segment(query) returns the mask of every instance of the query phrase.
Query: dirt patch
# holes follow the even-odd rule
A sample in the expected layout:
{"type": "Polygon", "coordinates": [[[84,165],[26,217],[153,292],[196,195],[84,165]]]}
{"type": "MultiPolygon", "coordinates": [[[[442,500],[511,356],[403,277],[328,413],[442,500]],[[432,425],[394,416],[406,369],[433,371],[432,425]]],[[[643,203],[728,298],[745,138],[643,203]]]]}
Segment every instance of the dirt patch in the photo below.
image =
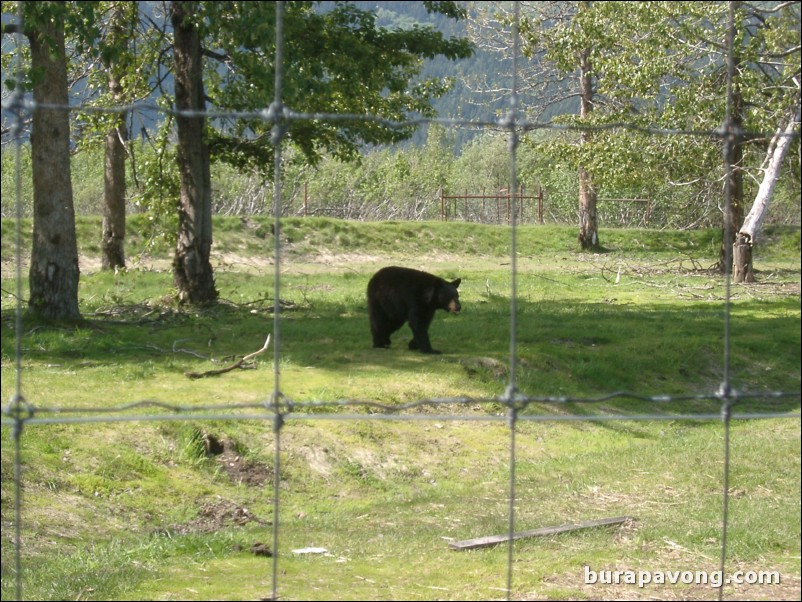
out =
{"type": "Polygon", "coordinates": [[[249,511],[249,509],[229,500],[225,500],[218,496],[213,500],[205,502],[194,519],[182,524],[173,526],[168,530],[172,533],[182,534],[199,533],[212,533],[233,526],[243,526],[252,522],[261,525],[270,526],[271,521],[261,519],[249,511]]]}
{"type": "Polygon", "coordinates": [[[303,445],[297,451],[299,455],[303,458],[308,466],[311,470],[327,479],[332,476],[335,469],[335,462],[332,458],[328,449],[324,446],[303,445]]]}
{"type": "Polygon", "coordinates": [[[222,469],[229,477],[233,483],[253,487],[261,487],[266,483],[271,482],[273,478],[273,471],[259,463],[247,460],[239,453],[234,442],[226,439],[220,440],[213,435],[206,433],[203,437],[208,457],[214,457],[222,469]]]}

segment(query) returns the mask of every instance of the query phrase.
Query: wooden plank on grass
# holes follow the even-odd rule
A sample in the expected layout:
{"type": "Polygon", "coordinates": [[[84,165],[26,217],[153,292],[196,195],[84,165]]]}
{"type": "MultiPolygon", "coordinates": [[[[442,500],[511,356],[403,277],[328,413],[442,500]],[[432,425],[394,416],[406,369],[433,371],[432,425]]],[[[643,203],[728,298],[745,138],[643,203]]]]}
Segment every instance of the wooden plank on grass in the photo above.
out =
{"type": "Polygon", "coordinates": [[[593,520],[559,526],[547,527],[532,530],[513,533],[511,538],[509,534],[488,536],[449,543],[449,547],[458,551],[492,546],[511,540],[533,537],[552,535],[576,530],[620,524],[633,519],[632,517],[625,516],[621,517],[593,520]]]}

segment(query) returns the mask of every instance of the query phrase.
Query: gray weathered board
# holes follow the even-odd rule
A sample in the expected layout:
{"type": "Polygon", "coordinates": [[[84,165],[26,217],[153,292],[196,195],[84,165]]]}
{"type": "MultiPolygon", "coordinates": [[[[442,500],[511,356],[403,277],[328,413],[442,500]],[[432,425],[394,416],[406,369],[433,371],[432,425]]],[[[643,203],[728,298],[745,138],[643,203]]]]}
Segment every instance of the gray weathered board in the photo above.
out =
{"type": "Polygon", "coordinates": [[[552,535],[582,529],[620,524],[633,519],[632,517],[624,516],[620,517],[594,520],[577,523],[558,526],[548,527],[513,533],[511,537],[509,534],[488,536],[472,539],[460,541],[450,542],[449,547],[458,551],[491,546],[511,540],[531,537],[552,535]]]}

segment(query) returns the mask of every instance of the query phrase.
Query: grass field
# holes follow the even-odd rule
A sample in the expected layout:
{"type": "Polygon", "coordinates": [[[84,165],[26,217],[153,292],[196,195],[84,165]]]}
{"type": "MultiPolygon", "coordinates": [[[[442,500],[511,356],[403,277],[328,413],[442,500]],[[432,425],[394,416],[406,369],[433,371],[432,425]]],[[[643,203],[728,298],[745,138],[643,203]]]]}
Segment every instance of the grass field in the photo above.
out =
{"type": "MultiPolygon", "coordinates": [[[[516,233],[515,388],[533,399],[516,424],[514,451],[505,406],[496,400],[509,386],[512,276],[508,228],[463,223],[356,223],[327,219],[288,219],[281,224],[281,330],[273,332],[275,247],[270,220],[229,218],[216,220],[213,261],[221,303],[205,310],[178,307],[173,300],[169,248],[144,237],[137,217],[129,220],[128,269],[114,273],[99,271],[99,219],[79,220],[82,324],[23,323],[21,372],[17,372],[13,222],[2,221],[2,395],[12,400],[19,373],[24,399],[54,424],[27,424],[22,434],[22,598],[56,600],[233,600],[269,598],[274,587],[272,554],[278,553],[277,594],[285,600],[466,600],[507,598],[508,545],[456,552],[448,542],[508,532],[511,452],[515,453],[515,530],[520,531],[616,516],[633,517],[621,525],[515,541],[512,566],[512,599],[715,599],[718,592],[708,584],[585,584],[585,571],[716,571],[721,551],[725,430],[720,421],[675,417],[721,412],[716,393],[726,373],[738,397],[734,412],[800,412],[800,230],[770,227],[755,257],[758,283],[730,287],[729,351],[725,361],[726,281],[711,268],[718,255],[718,232],[601,231],[604,253],[580,253],[574,228],[525,226],[516,233]],[[365,298],[366,281],[378,267],[392,264],[421,268],[449,279],[461,277],[462,315],[437,314],[430,333],[439,357],[409,352],[406,328],[395,335],[391,350],[371,349],[365,298]],[[271,345],[250,367],[207,378],[187,378],[186,373],[219,369],[260,348],[270,333],[271,345]],[[276,436],[270,411],[260,408],[277,390],[297,407],[276,436]],[[148,400],[192,410],[187,419],[154,406],[115,412],[99,412],[148,400]],[[416,406],[399,413],[389,409],[425,399],[465,397],[467,402],[416,406]],[[596,399],[618,390],[640,394],[590,402],[556,402],[560,398],[596,399]],[[278,456],[279,516],[273,516],[278,456]],[[608,419],[613,416],[653,415],[654,420],[608,419]],[[273,550],[273,524],[278,520],[279,548],[273,550]],[[769,391],[790,391],[797,395],[766,397],[769,391]],[[272,368],[278,338],[279,370],[272,368]]],[[[727,573],[770,571],[782,576],[779,585],[727,584],[725,599],[800,599],[800,422],[798,417],[732,421],[727,556],[727,573]]],[[[2,429],[2,598],[15,598],[14,440],[6,421],[2,429]]],[[[22,264],[30,245],[25,223],[22,264]]]]}

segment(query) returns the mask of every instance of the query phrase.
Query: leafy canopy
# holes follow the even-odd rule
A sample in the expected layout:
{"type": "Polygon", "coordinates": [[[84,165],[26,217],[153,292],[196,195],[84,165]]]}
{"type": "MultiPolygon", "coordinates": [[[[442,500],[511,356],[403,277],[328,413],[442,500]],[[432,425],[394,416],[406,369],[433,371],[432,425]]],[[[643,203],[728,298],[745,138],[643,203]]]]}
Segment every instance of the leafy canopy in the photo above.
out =
{"type": "MultiPolygon", "coordinates": [[[[529,16],[525,34],[546,51],[548,57],[562,72],[576,72],[578,52],[588,49],[594,84],[594,111],[583,120],[567,115],[558,120],[575,125],[606,126],[623,122],[638,127],[693,132],[698,135],[672,136],[651,136],[635,131],[618,129],[602,130],[595,133],[591,144],[580,145],[558,143],[549,145],[545,152],[573,166],[584,165],[594,174],[594,182],[602,188],[645,190],[662,181],[696,181],[701,174],[711,174],[714,180],[720,176],[721,153],[719,140],[698,133],[715,131],[724,121],[726,105],[728,4],[715,2],[597,2],[575,4],[567,19],[550,21],[529,16]]],[[[772,133],[791,107],[799,104],[800,3],[736,3],[734,52],[736,59],[735,87],[745,107],[740,116],[745,130],[752,132],[772,133]]],[[[745,148],[745,169],[758,167],[764,159],[766,139],[757,139],[745,148]]]]}
{"type": "MultiPolygon", "coordinates": [[[[375,12],[362,10],[347,2],[337,2],[324,13],[316,2],[287,2],[283,21],[284,35],[281,96],[283,105],[297,113],[325,113],[369,115],[399,123],[414,116],[433,116],[431,100],[442,96],[450,87],[447,81],[419,78],[424,60],[440,56],[451,59],[468,58],[474,49],[466,38],[448,38],[430,26],[414,25],[409,28],[388,29],[377,25],[375,12]]],[[[204,43],[209,57],[206,80],[207,94],[215,111],[260,111],[272,105],[275,94],[275,36],[276,2],[202,2],[201,24],[205,25],[204,43]]],[[[362,144],[392,143],[408,138],[413,131],[408,127],[390,127],[377,121],[289,121],[286,137],[300,149],[306,161],[316,163],[325,153],[346,160],[356,157],[362,144]]],[[[262,118],[219,119],[218,127],[209,131],[213,159],[221,159],[242,168],[262,169],[273,161],[269,135],[272,124],[262,118]]],[[[454,2],[426,2],[427,9],[456,19],[464,17],[464,11],[454,2]]]]}

